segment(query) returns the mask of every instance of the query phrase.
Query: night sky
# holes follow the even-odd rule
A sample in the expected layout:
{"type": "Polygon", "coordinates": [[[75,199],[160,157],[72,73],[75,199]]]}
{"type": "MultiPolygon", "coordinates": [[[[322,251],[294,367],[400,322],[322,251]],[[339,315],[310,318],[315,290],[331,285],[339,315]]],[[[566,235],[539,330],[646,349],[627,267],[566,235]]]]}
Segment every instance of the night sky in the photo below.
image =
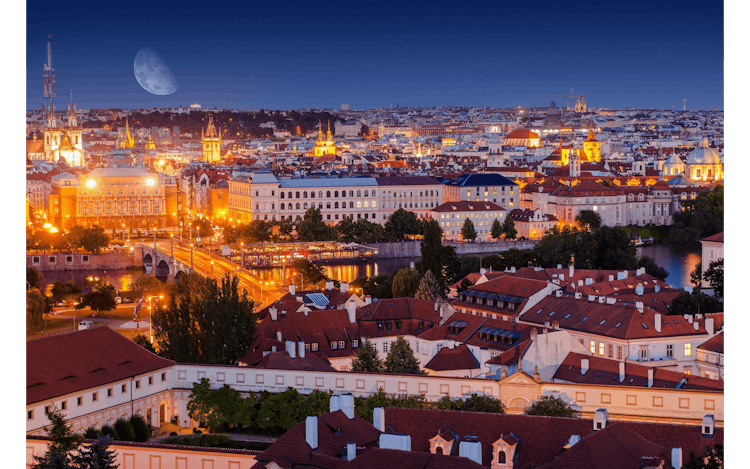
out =
{"type": "Polygon", "coordinates": [[[720,2],[669,1],[593,2],[554,2],[473,4],[454,1],[451,7],[429,2],[415,8],[381,2],[263,2],[269,6],[223,2],[49,2],[27,1],[27,109],[39,109],[43,102],[42,67],[46,60],[47,26],[51,25],[58,110],[67,106],[72,88],[77,108],[186,106],[196,101],[204,106],[243,109],[339,108],[344,101],[354,109],[396,106],[547,106],[552,99],[564,106],[565,97],[531,97],[536,94],[584,93],[589,107],[681,109],[684,97],[689,109],[723,108],[723,9],[720,2]],[[146,44],[158,52],[171,69],[179,84],[179,92],[165,96],[149,94],[138,84],[132,67],[136,53],[146,44]]]}

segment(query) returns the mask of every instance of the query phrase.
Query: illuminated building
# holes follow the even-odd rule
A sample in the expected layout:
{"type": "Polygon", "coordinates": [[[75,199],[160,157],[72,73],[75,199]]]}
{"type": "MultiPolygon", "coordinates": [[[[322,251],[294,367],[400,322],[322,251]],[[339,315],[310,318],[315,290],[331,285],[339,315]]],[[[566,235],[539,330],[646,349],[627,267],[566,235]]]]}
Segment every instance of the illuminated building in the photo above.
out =
{"type": "Polygon", "coordinates": [[[202,128],[202,134],[201,138],[202,144],[202,160],[207,163],[212,163],[220,161],[221,157],[221,133],[219,128],[218,132],[213,123],[213,118],[212,114],[209,118],[208,128],[204,131],[202,128]]]}
{"type": "Polygon", "coordinates": [[[86,226],[99,225],[107,229],[124,227],[145,229],[156,226],[161,228],[174,225],[175,219],[171,214],[177,212],[177,181],[173,177],[139,168],[127,167],[98,168],[86,173],[74,174],[67,172],[52,177],[52,189],[49,197],[50,219],[52,224],[64,229],[77,225],[86,226]]]}
{"type": "Polygon", "coordinates": [[[324,139],[324,136],[322,130],[322,125],[323,124],[319,123],[319,128],[317,137],[314,149],[313,156],[336,155],[336,148],[332,138],[330,127],[330,122],[329,120],[327,134],[324,139]]]}
{"type": "MultiPolygon", "coordinates": [[[[579,154],[579,158],[580,157],[585,155],[585,161],[594,162],[601,162],[601,153],[600,144],[596,138],[594,131],[593,124],[593,119],[590,123],[588,136],[586,140],[583,145],[583,151],[584,155],[579,154]]],[[[585,102],[584,107],[585,109],[585,102]]]]}
{"type": "Polygon", "coordinates": [[[429,212],[431,217],[439,223],[443,233],[443,238],[447,240],[457,240],[461,239],[461,232],[466,219],[471,220],[474,225],[477,240],[484,241],[489,241],[491,238],[491,228],[494,221],[499,220],[501,224],[505,221],[506,212],[503,208],[492,202],[474,202],[463,201],[459,202],[448,202],[433,209],[429,212]]]}
{"type": "Polygon", "coordinates": [[[492,202],[507,210],[520,207],[519,203],[520,191],[519,185],[513,181],[497,173],[483,173],[479,174],[465,174],[454,180],[450,181],[445,184],[445,202],[469,201],[480,202],[492,202]]]}
{"type": "Polygon", "coordinates": [[[686,166],[686,172],[688,177],[695,181],[718,181],[723,179],[723,166],[720,158],[716,151],[709,147],[707,139],[703,139],[693,151],[689,154],[686,166]]]}
{"type": "Polygon", "coordinates": [[[126,125],[124,130],[121,128],[119,129],[118,136],[116,143],[116,149],[124,149],[133,148],[135,144],[134,138],[131,134],[129,128],[129,124],[126,116],[126,125]]]}
{"type": "Polygon", "coordinates": [[[535,132],[525,129],[516,129],[506,136],[503,142],[503,145],[510,146],[522,146],[530,148],[536,148],[540,147],[540,137],[535,132]]]}

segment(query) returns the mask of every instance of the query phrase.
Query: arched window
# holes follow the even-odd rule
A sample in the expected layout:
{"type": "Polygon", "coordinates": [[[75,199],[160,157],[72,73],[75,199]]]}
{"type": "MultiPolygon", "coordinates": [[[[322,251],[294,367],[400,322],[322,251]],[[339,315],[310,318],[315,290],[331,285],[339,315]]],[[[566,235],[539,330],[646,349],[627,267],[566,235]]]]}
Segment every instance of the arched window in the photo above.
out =
{"type": "Polygon", "coordinates": [[[329,202],[326,203],[326,208],[329,209],[331,208],[331,203],[329,202]]]}
{"type": "Polygon", "coordinates": [[[367,201],[364,202],[364,207],[367,208],[369,208],[369,202],[367,201]]]}
{"type": "Polygon", "coordinates": [[[322,210],[323,206],[323,203],[321,202],[318,203],[318,208],[322,210]]]}
{"type": "MultiPolygon", "coordinates": [[[[296,203],[296,209],[299,210],[300,208],[300,203],[296,203]]],[[[298,217],[299,219],[299,216],[298,217]]]]}
{"type": "Polygon", "coordinates": [[[331,192],[329,191],[326,192],[326,197],[329,198],[331,197],[331,192]]]}
{"type": "Polygon", "coordinates": [[[506,464],[506,453],[502,450],[501,449],[498,453],[498,464],[506,464]]]}
{"type": "Polygon", "coordinates": [[[708,169],[707,172],[707,177],[710,178],[712,177],[713,173],[712,169],[708,169]]]}
{"type": "Polygon", "coordinates": [[[443,447],[441,446],[437,446],[435,452],[435,454],[439,454],[442,455],[443,453],[443,447]]]}
{"type": "Polygon", "coordinates": [[[259,204],[256,203],[256,208],[255,206],[256,210],[259,210],[259,204]]]}
{"type": "Polygon", "coordinates": [[[334,197],[338,197],[338,191],[335,191],[334,193],[334,197]]]}
{"type": "Polygon", "coordinates": [[[346,191],[341,191],[341,198],[347,197],[346,196],[346,191]]]}
{"type": "Polygon", "coordinates": [[[696,169],[696,177],[701,177],[701,169],[696,169]]]}
{"type": "MultiPolygon", "coordinates": [[[[303,209],[305,209],[305,211],[308,207],[308,204],[305,202],[303,205],[303,209]]],[[[313,205],[314,207],[314,204],[313,205]]]]}
{"type": "Polygon", "coordinates": [[[299,199],[300,197],[300,193],[298,190],[295,195],[295,198],[299,199]]]}
{"type": "Polygon", "coordinates": [[[323,198],[323,195],[322,191],[318,191],[318,198],[323,198]]]}
{"type": "Polygon", "coordinates": [[[356,195],[358,198],[361,197],[361,192],[359,189],[356,194],[356,195]]]}
{"type": "Polygon", "coordinates": [[[285,209],[285,205],[283,202],[280,206],[280,209],[283,210],[285,209]]]}
{"type": "Polygon", "coordinates": [[[374,190],[372,190],[372,196],[375,197],[376,195],[376,191],[374,190]]]}
{"type": "Polygon", "coordinates": [[[349,193],[349,197],[354,197],[354,194],[352,190],[350,190],[349,193]]]}
{"type": "Polygon", "coordinates": [[[286,198],[285,197],[285,193],[281,192],[280,197],[282,199],[286,198]]]}
{"type": "Polygon", "coordinates": [[[292,198],[292,194],[291,191],[288,195],[287,193],[287,199],[291,199],[292,198]]]}
{"type": "Polygon", "coordinates": [[[303,194],[303,198],[306,198],[304,199],[308,198],[308,194],[307,191],[304,191],[303,194]]]}
{"type": "Polygon", "coordinates": [[[354,208],[354,203],[355,202],[351,201],[349,203],[349,208],[354,208]]]}
{"type": "Polygon", "coordinates": [[[364,196],[367,197],[369,196],[369,191],[367,190],[364,191],[364,196]]]}
{"type": "Polygon", "coordinates": [[[338,209],[339,207],[339,203],[337,202],[334,203],[334,208],[338,209]]]}

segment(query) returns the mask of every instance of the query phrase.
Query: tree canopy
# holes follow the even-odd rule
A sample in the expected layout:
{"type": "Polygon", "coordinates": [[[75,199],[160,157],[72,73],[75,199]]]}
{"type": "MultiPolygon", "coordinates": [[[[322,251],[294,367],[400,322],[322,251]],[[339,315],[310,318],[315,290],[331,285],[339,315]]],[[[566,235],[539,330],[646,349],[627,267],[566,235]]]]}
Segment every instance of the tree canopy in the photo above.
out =
{"type": "Polygon", "coordinates": [[[509,214],[505,219],[503,225],[503,233],[507,239],[515,239],[517,236],[517,231],[515,227],[515,223],[509,214]]]}
{"type": "Polygon", "coordinates": [[[716,234],[724,230],[724,190],[722,185],[717,185],[711,190],[702,192],[693,200],[680,201],[684,211],[673,213],[673,224],[669,236],[669,242],[684,244],[697,241],[699,239],[716,234]]]}
{"type": "Polygon", "coordinates": [[[724,258],[711,262],[705,273],[703,273],[703,279],[709,282],[715,293],[715,296],[720,297],[724,296],[724,258]]]}
{"type": "Polygon", "coordinates": [[[640,268],[645,267],[645,272],[650,275],[663,281],[669,276],[669,272],[657,264],[654,259],[648,256],[643,256],[638,259],[638,267],[640,268]]]}
{"type": "Polygon", "coordinates": [[[71,301],[79,297],[81,293],[81,289],[73,282],[63,282],[56,280],[53,285],[51,291],[53,298],[56,302],[63,301],[71,301]]]}
{"type": "Polygon", "coordinates": [[[563,400],[561,398],[548,395],[546,396],[541,396],[528,407],[524,412],[527,415],[536,415],[558,417],[577,417],[580,415],[572,407],[563,400]]]}
{"type": "Polygon", "coordinates": [[[294,272],[293,276],[295,285],[307,285],[308,289],[319,284],[327,280],[323,267],[319,266],[304,258],[298,258],[291,265],[294,272]]]}
{"type": "Polygon", "coordinates": [[[697,288],[691,293],[683,291],[673,298],[669,313],[675,315],[681,315],[688,314],[692,316],[696,314],[709,314],[722,311],[722,306],[716,297],[711,296],[701,293],[697,288]]]}
{"type": "Polygon", "coordinates": [[[33,288],[27,291],[26,296],[27,326],[29,328],[37,328],[42,326],[44,322],[44,316],[51,313],[53,309],[52,307],[51,298],[45,296],[37,288],[33,288]]]}
{"type": "Polygon", "coordinates": [[[472,241],[476,239],[477,235],[473,222],[467,217],[464,222],[461,230],[460,235],[462,239],[472,241]]]}
{"type": "Polygon", "coordinates": [[[375,372],[379,373],[383,372],[384,368],[382,360],[378,358],[378,353],[375,346],[364,338],[352,363],[352,371],[357,372],[375,372]]]}
{"type": "Polygon", "coordinates": [[[411,374],[425,374],[420,368],[419,363],[415,357],[413,351],[410,346],[409,342],[402,337],[398,337],[396,341],[392,342],[384,363],[386,373],[411,374]]]}
{"type": "Polygon", "coordinates": [[[491,236],[493,239],[497,239],[501,237],[503,233],[503,226],[497,217],[493,222],[491,228],[491,233],[490,231],[491,236]]]}
{"type": "Polygon", "coordinates": [[[300,239],[304,241],[323,241],[335,239],[336,234],[334,229],[326,225],[318,208],[309,208],[306,212],[297,229],[298,234],[300,239]]]}
{"type": "Polygon", "coordinates": [[[46,415],[51,424],[43,427],[50,441],[46,453],[41,456],[34,456],[35,461],[32,465],[32,469],[69,468],[73,468],[69,453],[81,444],[83,437],[74,433],[71,428],[66,422],[64,414],[58,410],[53,403],[46,415]]]}
{"type": "Polygon", "coordinates": [[[96,316],[101,316],[104,312],[114,310],[117,304],[115,298],[117,294],[115,288],[110,284],[102,284],[98,286],[91,292],[84,295],[81,302],[74,307],[77,309],[82,309],[88,306],[91,310],[96,311],[96,316]]]}
{"type": "Polygon", "coordinates": [[[395,272],[392,279],[392,298],[414,297],[419,287],[422,275],[419,271],[410,269],[408,266],[395,272]]]}
{"type": "Polygon", "coordinates": [[[385,224],[384,229],[385,236],[392,241],[404,239],[405,236],[410,235],[418,235],[423,233],[423,227],[416,215],[412,212],[400,208],[391,214],[385,224]]]}
{"type": "Polygon", "coordinates": [[[26,279],[29,283],[31,288],[41,289],[40,288],[44,278],[41,272],[40,272],[34,267],[26,267],[26,279]]]}
{"type": "Polygon", "coordinates": [[[596,212],[592,210],[582,210],[575,218],[575,220],[582,228],[590,230],[596,230],[601,226],[602,222],[600,215],[596,212]]]}
{"type": "Polygon", "coordinates": [[[424,275],[420,281],[416,293],[414,297],[418,299],[433,301],[440,295],[439,288],[436,278],[429,269],[424,275]]]}
{"type": "Polygon", "coordinates": [[[178,362],[234,365],[244,356],[254,341],[257,316],[254,312],[254,304],[244,291],[240,295],[238,278],[227,273],[219,284],[215,279],[207,279],[196,273],[192,273],[182,276],[179,281],[171,285],[168,295],[168,307],[152,315],[152,326],[160,354],[178,362]]]}

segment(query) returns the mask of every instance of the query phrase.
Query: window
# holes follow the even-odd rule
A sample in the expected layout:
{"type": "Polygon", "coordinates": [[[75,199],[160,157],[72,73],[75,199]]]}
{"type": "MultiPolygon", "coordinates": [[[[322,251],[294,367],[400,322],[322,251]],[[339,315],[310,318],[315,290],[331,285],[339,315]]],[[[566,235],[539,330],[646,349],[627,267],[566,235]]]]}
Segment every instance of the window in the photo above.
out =
{"type": "Polygon", "coordinates": [[[356,339],[352,340],[352,346],[353,348],[357,348],[358,346],[358,341],[359,340],[356,339]]]}
{"type": "Polygon", "coordinates": [[[50,408],[50,406],[45,406],[45,415],[49,414],[50,408]]]}
{"type": "Polygon", "coordinates": [[[92,402],[96,402],[98,399],[98,393],[96,392],[92,394],[92,402]]]}
{"type": "Polygon", "coordinates": [[[148,384],[151,385],[153,384],[153,377],[151,376],[149,377],[148,378],[148,384]]]}
{"type": "Polygon", "coordinates": [[[318,349],[318,343],[312,343],[311,348],[312,351],[317,351],[318,349]]]}
{"type": "Polygon", "coordinates": [[[332,342],[331,341],[330,346],[332,350],[336,350],[337,348],[337,342],[332,342]]]}
{"type": "Polygon", "coordinates": [[[596,352],[596,342],[592,340],[591,342],[590,340],[590,352],[593,354],[597,353],[596,352]]]}
{"type": "Polygon", "coordinates": [[[692,344],[690,343],[686,343],[685,346],[685,356],[692,356],[692,344]]]}
{"type": "Polygon", "coordinates": [[[648,349],[646,348],[642,348],[640,351],[640,356],[641,360],[646,360],[648,356],[648,349]]]}
{"type": "Polygon", "coordinates": [[[397,320],[396,319],[395,324],[397,330],[401,330],[402,328],[402,322],[401,320],[397,320]]]}
{"type": "Polygon", "coordinates": [[[674,345],[670,344],[666,346],[666,356],[670,358],[674,357],[673,352],[673,346],[674,345]]]}
{"type": "Polygon", "coordinates": [[[613,351],[613,346],[612,344],[608,344],[608,357],[611,358],[614,356],[613,351]]]}
{"type": "Polygon", "coordinates": [[[339,341],[338,344],[338,349],[344,349],[345,347],[345,341],[339,341]]]}
{"type": "Polygon", "coordinates": [[[166,372],[162,372],[164,373],[161,373],[161,382],[166,381],[166,372]]]}
{"type": "Polygon", "coordinates": [[[136,389],[140,389],[140,380],[137,380],[135,383],[135,387],[136,389]]]}
{"type": "Polygon", "coordinates": [[[127,391],[127,384],[122,384],[121,389],[121,393],[126,393],[127,391]]]}
{"type": "Polygon", "coordinates": [[[388,351],[388,342],[384,342],[383,345],[382,349],[384,353],[387,353],[388,351]]]}
{"type": "Polygon", "coordinates": [[[107,391],[107,397],[112,397],[113,393],[113,388],[108,388],[107,391]]]}
{"type": "Polygon", "coordinates": [[[67,408],[67,401],[62,401],[61,404],[61,410],[66,410],[67,408]]]}
{"type": "Polygon", "coordinates": [[[617,358],[618,359],[622,360],[622,346],[618,346],[617,351],[618,349],[617,358]]]}
{"type": "Polygon", "coordinates": [[[77,404],[78,406],[82,406],[83,404],[83,398],[79,396],[77,399],[77,404]]]}
{"type": "Polygon", "coordinates": [[[27,419],[29,420],[33,420],[34,418],[34,412],[33,410],[29,410],[27,413],[27,419]]]}

